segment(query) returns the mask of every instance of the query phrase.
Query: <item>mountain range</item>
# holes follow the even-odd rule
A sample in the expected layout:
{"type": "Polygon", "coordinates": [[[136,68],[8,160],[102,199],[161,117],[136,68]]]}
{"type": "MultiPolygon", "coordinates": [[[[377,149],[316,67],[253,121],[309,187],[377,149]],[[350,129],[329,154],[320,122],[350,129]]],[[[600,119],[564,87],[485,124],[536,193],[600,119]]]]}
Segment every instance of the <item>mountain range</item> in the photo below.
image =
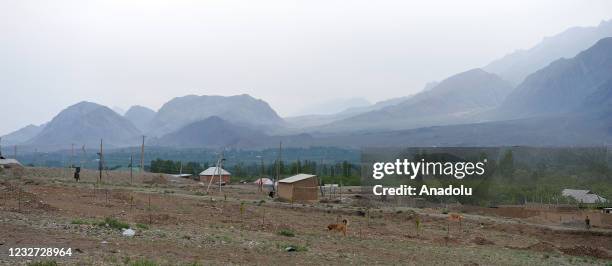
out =
{"type": "Polygon", "coordinates": [[[155,111],[143,106],[136,105],[131,107],[130,107],[124,116],[126,119],[133,123],[133,125],[137,127],[140,131],[145,132],[149,124],[153,119],[157,113],[155,111]]]}
{"type": "Polygon", "coordinates": [[[99,145],[101,139],[103,138],[108,146],[113,147],[118,147],[128,145],[137,139],[141,133],[132,123],[109,108],[101,105],[89,102],[80,102],[65,109],[56,116],[37,134],[32,138],[26,141],[25,145],[40,147],[43,149],[51,149],[63,147],[72,144],[92,146],[99,145]]]}
{"type": "Polygon", "coordinates": [[[435,86],[412,96],[398,103],[375,110],[359,114],[348,118],[333,122],[329,124],[315,129],[319,131],[330,132],[339,132],[357,129],[364,131],[382,131],[412,128],[435,125],[466,122],[470,119],[472,114],[493,108],[499,105],[512,89],[512,85],[494,74],[488,73],[480,69],[473,69],[447,78],[435,86]]]}
{"type": "Polygon", "coordinates": [[[148,134],[154,136],[160,137],[164,135],[175,131],[191,123],[215,116],[233,123],[264,130],[268,127],[282,126],[284,121],[265,101],[254,98],[246,94],[227,97],[223,96],[201,96],[191,95],[174,98],[162,106],[146,127],[148,134]]]}
{"type": "Polygon", "coordinates": [[[598,27],[574,28],[545,40],[531,49],[504,57],[481,69],[471,69],[427,85],[421,92],[371,104],[357,104],[334,114],[319,114],[282,118],[264,101],[245,94],[232,96],[189,95],[172,99],[156,111],[140,106],[133,106],[123,116],[107,107],[91,102],[78,103],[63,110],[50,121],[40,126],[30,125],[2,137],[3,144],[35,147],[42,150],[67,149],[71,144],[97,146],[102,138],[107,147],[137,146],[142,135],[146,135],[148,145],[184,148],[262,148],[275,146],[282,140],[284,146],[332,146],[353,147],[402,145],[433,146],[546,145],[597,145],[612,139],[612,37],[610,22],[602,22],[598,27]],[[603,36],[597,42],[591,40],[603,36]]]}
{"type": "Polygon", "coordinates": [[[544,38],[540,43],[529,49],[516,51],[490,63],[482,69],[488,72],[494,73],[514,84],[518,84],[522,82],[524,78],[554,61],[561,58],[571,58],[575,56],[580,52],[593,45],[601,39],[612,36],[612,20],[602,21],[597,27],[575,27],[568,29],[561,33],[550,37],[544,38]]]}

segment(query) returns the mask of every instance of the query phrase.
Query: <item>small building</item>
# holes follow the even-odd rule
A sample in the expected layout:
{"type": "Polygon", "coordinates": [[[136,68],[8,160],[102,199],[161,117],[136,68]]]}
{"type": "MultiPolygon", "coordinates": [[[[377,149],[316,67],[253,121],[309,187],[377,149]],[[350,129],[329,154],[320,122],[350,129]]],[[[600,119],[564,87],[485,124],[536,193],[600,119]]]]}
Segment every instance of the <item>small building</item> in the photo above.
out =
{"type": "Polygon", "coordinates": [[[589,204],[605,203],[609,201],[608,200],[596,194],[589,190],[567,189],[563,189],[562,192],[562,196],[572,198],[578,202],[578,203],[589,204]]]}
{"type": "Polygon", "coordinates": [[[299,174],[278,181],[278,198],[289,201],[314,201],[318,200],[318,180],[315,175],[305,174],[299,174]]]}
{"type": "Polygon", "coordinates": [[[20,162],[15,159],[5,159],[3,156],[0,160],[0,168],[6,168],[4,169],[15,168],[23,168],[23,166],[20,162]]]}
{"type": "Polygon", "coordinates": [[[221,181],[221,184],[226,184],[230,183],[231,173],[222,168],[214,167],[209,167],[209,168],[203,171],[199,174],[200,180],[201,181],[205,183],[210,183],[212,179],[212,183],[217,184],[221,181]]]}

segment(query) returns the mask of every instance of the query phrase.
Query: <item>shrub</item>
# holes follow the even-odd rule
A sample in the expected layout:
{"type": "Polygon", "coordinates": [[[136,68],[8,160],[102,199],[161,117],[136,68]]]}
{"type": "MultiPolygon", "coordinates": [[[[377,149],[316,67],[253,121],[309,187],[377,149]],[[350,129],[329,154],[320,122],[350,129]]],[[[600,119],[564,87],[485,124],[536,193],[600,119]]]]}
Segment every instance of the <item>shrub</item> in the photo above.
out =
{"type": "Polygon", "coordinates": [[[130,227],[129,224],[122,222],[114,218],[109,217],[108,216],[105,220],[98,223],[98,226],[108,226],[108,227],[121,230],[122,229],[126,229],[130,227]]]}
{"type": "Polygon", "coordinates": [[[130,264],[130,266],[157,266],[157,263],[153,261],[145,259],[139,259],[135,261],[132,261],[130,264]]]}
{"type": "Polygon", "coordinates": [[[136,227],[141,229],[148,230],[149,228],[150,227],[146,224],[138,223],[137,222],[136,227]]]}
{"type": "Polygon", "coordinates": [[[88,221],[79,219],[74,219],[76,220],[72,220],[71,223],[72,224],[78,225],[87,224],[92,224],[88,221]]]}
{"type": "Polygon", "coordinates": [[[290,229],[282,229],[277,233],[280,235],[290,237],[294,237],[295,235],[295,233],[290,229]]]}
{"type": "Polygon", "coordinates": [[[59,264],[54,260],[47,260],[43,261],[39,261],[31,262],[26,265],[30,266],[56,266],[59,264]]]}

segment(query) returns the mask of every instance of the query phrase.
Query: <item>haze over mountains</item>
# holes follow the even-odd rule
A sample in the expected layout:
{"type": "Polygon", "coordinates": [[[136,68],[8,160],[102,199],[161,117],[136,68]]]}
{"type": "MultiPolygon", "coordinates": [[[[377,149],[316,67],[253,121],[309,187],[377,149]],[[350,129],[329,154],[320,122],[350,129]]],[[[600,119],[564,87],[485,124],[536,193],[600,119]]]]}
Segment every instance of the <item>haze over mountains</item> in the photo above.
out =
{"type": "Polygon", "coordinates": [[[124,117],[134,124],[141,132],[146,132],[148,124],[152,121],[156,114],[156,112],[146,107],[136,105],[131,107],[125,114],[124,117]]]}
{"type": "Polygon", "coordinates": [[[41,147],[44,149],[51,149],[60,147],[71,144],[94,146],[99,145],[100,139],[104,138],[106,145],[113,147],[125,146],[130,144],[138,139],[140,132],[132,123],[109,108],[104,106],[89,102],[81,102],[67,108],[61,112],[55,117],[33,138],[25,142],[26,145],[41,147]]]}
{"type": "Polygon", "coordinates": [[[101,137],[109,147],[138,146],[142,135],[146,135],[148,145],[188,148],[257,148],[274,147],[282,140],[284,146],[333,146],[354,147],[400,145],[423,146],[540,145],[596,145],[612,140],[612,38],[592,39],[611,35],[612,22],[603,22],[596,28],[574,28],[545,40],[533,48],[526,51],[512,54],[493,62],[483,69],[471,69],[427,85],[421,92],[371,104],[361,103],[332,114],[318,114],[295,117],[281,118],[267,102],[248,95],[223,96],[191,95],[171,99],[157,111],[140,106],[132,106],[123,117],[107,107],[89,102],[82,102],[66,108],[48,123],[40,126],[30,125],[3,137],[3,144],[26,146],[42,149],[67,149],[72,145],[98,145],[101,137]]]}
{"type": "Polygon", "coordinates": [[[379,131],[412,128],[439,124],[458,123],[465,122],[472,114],[490,109],[499,105],[512,88],[511,84],[492,74],[479,69],[473,69],[447,78],[432,88],[423,91],[399,103],[344,119],[319,128],[320,131],[344,131],[356,128],[369,131],[379,131]]]}
{"type": "Polygon", "coordinates": [[[586,98],[590,96],[603,85],[612,79],[612,38],[606,38],[599,41],[592,47],[580,53],[576,57],[569,59],[558,59],[546,67],[537,71],[526,78],[508,97],[499,110],[501,117],[518,118],[548,115],[558,115],[576,110],[583,105],[586,98]]]}
{"type": "Polygon", "coordinates": [[[266,127],[279,126],[285,122],[265,101],[253,98],[249,95],[244,94],[240,95],[226,97],[222,96],[201,96],[191,95],[175,98],[163,105],[147,126],[147,132],[153,136],[161,136],[175,131],[191,123],[215,116],[233,123],[261,129],[265,130],[266,127]]]}
{"type": "Polygon", "coordinates": [[[497,74],[504,79],[518,85],[529,75],[537,70],[546,66],[551,62],[561,58],[571,58],[603,38],[612,36],[612,20],[602,21],[597,27],[577,27],[571,28],[557,35],[545,38],[537,45],[529,49],[516,51],[492,62],[483,68],[485,71],[497,74]]]}
{"type": "Polygon", "coordinates": [[[31,139],[41,132],[44,127],[44,124],[39,126],[35,125],[29,125],[2,137],[3,144],[14,145],[23,143],[31,139]]]}
{"type": "Polygon", "coordinates": [[[387,146],[397,142],[407,146],[497,146],[518,145],[541,146],[584,146],[603,145],[612,142],[612,36],[599,41],[593,46],[571,59],[561,59],[527,77],[498,108],[490,113],[499,117],[498,121],[429,127],[408,130],[329,137],[324,143],[341,143],[347,145],[354,143],[365,143],[372,146],[387,146]]]}

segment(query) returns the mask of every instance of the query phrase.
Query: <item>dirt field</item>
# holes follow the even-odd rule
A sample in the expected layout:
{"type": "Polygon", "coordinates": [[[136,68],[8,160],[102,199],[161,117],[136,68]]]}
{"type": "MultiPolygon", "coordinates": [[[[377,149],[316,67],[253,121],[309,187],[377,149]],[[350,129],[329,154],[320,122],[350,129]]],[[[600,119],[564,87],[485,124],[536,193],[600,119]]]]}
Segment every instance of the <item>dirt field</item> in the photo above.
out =
{"type": "Polygon", "coordinates": [[[0,177],[0,264],[13,265],[45,260],[41,258],[9,257],[9,248],[26,247],[72,248],[72,256],[50,258],[61,265],[140,265],[144,262],[161,265],[258,264],[262,265],[293,264],[396,264],[419,265],[441,264],[454,265],[612,265],[612,230],[600,227],[587,230],[537,221],[529,218],[507,218],[485,212],[467,211],[463,223],[450,223],[441,209],[394,207],[365,209],[350,203],[291,204],[273,201],[252,185],[235,185],[224,187],[220,194],[217,187],[207,195],[205,186],[189,179],[175,179],[152,174],[138,175],[130,182],[129,174],[113,172],[104,175],[103,185],[95,185],[95,172],[84,172],[82,182],[76,183],[61,169],[27,169],[21,178],[0,177]],[[112,218],[127,224],[137,232],[132,238],[124,236],[105,218],[112,218]],[[326,230],[327,225],[343,219],[349,220],[348,236],[326,230]],[[421,222],[417,231],[417,219],[421,222]]]}

